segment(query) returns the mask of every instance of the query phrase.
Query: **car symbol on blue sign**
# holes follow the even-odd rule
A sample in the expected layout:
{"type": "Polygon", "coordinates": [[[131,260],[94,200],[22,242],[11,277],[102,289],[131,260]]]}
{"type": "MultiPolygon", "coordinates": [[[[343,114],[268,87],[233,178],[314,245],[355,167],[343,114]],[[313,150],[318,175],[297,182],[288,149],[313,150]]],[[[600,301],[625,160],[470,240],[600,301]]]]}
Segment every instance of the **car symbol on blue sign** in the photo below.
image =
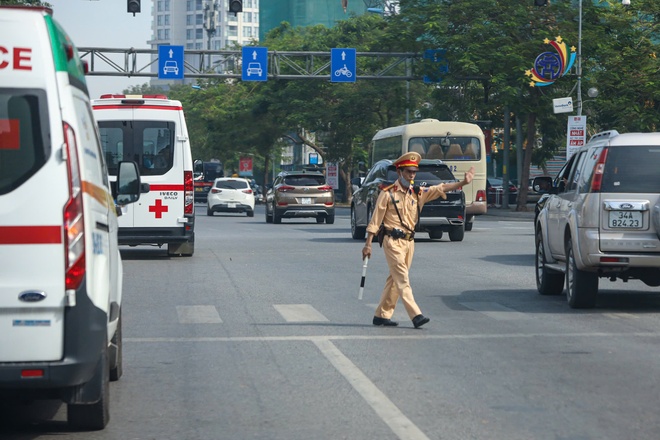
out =
{"type": "Polygon", "coordinates": [[[267,81],[268,52],[266,47],[255,47],[249,46],[242,48],[242,81],[267,81]]]}
{"type": "Polygon", "coordinates": [[[330,74],[331,78],[331,82],[356,82],[356,49],[352,48],[331,48],[331,70],[330,74]]]}
{"type": "Polygon", "coordinates": [[[162,46],[158,46],[158,79],[184,79],[184,47],[182,46],[160,45],[162,46]]]}

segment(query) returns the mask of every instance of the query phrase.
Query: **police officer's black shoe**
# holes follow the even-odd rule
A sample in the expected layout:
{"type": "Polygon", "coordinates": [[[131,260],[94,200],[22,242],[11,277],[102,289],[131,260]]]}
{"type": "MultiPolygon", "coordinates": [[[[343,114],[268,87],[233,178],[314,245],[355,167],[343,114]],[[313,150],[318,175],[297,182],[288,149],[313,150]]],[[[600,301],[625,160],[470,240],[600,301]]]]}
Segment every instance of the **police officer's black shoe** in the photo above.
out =
{"type": "Polygon", "coordinates": [[[398,322],[392,320],[387,318],[378,317],[374,316],[373,321],[373,325],[380,326],[398,326],[398,322]]]}
{"type": "Polygon", "coordinates": [[[413,324],[415,328],[418,328],[422,326],[430,321],[430,319],[421,314],[419,314],[412,319],[413,324]]]}

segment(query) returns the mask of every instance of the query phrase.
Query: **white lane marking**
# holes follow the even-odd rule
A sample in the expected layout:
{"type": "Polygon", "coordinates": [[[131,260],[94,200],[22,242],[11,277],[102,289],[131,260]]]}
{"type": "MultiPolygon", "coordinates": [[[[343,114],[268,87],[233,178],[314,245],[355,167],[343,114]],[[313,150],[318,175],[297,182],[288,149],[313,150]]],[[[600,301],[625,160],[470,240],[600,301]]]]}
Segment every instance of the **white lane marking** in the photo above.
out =
{"type": "Polygon", "coordinates": [[[194,305],[192,306],[176,306],[179,323],[184,324],[204,324],[223,323],[215,307],[211,305],[194,305]]]}
{"type": "Polygon", "coordinates": [[[401,440],[430,440],[427,436],[403,414],[395,404],[380,390],[373,384],[365,374],[328,339],[315,339],[314,342],[321,352],[337,370],[363,398],[382,420],[401,440]]]}
{"type": "Polygon", "coordinates": [[[615,319],[640,319],[640,317],[636,315],[628,313],[603,313],[603,316],[609,317],[615,319]]]}
{"type": "Polygon", "coordinates": [[[619,333],[596,332],[574,333],[516,333],[494,334],[434,334],[406,335],[396,335],[397,332],[387,332],[389,335],[338,335],[321,337],[307,336],[265,336],[243,337],[158,337],[122,338],[126,342],[149,343],[202,342],[279,342],[302,341],[313,341],[317,339],[340,340],[448,340],[528,339],[537,338],[602,338],[623,337],[627,338],[634,337],[660,339],[660,332],[645,332],[619,333]]]}
{"type": "Polygon", "coordinates": [[[497,320],[506,320],[529,319],[528,315],[507,307],[495,302],[460,302],[460,304],[467,308],[478,312],[497,320]]]}
{"type": "Polygon", "coordinates": [[[329,321],[325,316],[308,304],[275,304],[273,306],[287,322],[325,322],[329,321]]]}

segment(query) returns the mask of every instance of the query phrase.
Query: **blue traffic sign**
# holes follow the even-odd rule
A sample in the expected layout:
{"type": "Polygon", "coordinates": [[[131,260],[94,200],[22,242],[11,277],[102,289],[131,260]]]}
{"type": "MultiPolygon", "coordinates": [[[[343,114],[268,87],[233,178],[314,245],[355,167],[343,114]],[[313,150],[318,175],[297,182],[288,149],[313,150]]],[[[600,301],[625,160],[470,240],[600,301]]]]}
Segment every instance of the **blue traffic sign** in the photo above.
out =
{"type": "Polygon", "coordinates": [[[264,47],[255,47],[250,46],[242,48],[242,81],[267,81],[268,65],[268,50],[264,47]]]}
{"type": "Polygon", "coordinates": [[[446,49],[429,49],[424,51],[424,59],[432,62],[435,70],[437,70],[430,75],[425,75],[423,79],[424,83],[437,83],[441,82],[443,75],[447,74],[449,70],[446,58],[446,49]]]}
{"type": "Polygon", "coordinates": [[[331,78],[331,82],[356,82],[356,49],[352,48],[331,48],[331,70],[330,74],[331,78]]]}
{"type": "Polygon", "coordinates": [[[158,79],[184,79],[184,46],[160,45],[158,48],[158,55],[159,59],[158,68],[158,79]]]}

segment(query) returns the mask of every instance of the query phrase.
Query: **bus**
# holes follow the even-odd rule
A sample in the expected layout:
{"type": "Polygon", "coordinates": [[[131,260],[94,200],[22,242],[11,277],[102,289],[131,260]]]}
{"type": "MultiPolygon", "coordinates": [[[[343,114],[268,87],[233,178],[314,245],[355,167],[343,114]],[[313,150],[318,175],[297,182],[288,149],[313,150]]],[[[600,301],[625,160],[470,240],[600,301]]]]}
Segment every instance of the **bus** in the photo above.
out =
{"type": "Polygon", "coordinates": [[[473,225],[474,217],[487,213],[487,201],[486,190],[487,170],[485,136],[481,128],[475,124],[462,122],[442,121],[435,119],[424,119],[418,122],[382,129],[374,135],[371,145],[371,166],[383,159],[395,160],[403,154],[414,151],[419,153],[423,159],[439,159],[449,166],[457,179],[461,179],[471,166],[474,166],[475,174],[472,182],[463,188],[466,200],[466,217],[465,230],[470,231],[473,225]]]}

